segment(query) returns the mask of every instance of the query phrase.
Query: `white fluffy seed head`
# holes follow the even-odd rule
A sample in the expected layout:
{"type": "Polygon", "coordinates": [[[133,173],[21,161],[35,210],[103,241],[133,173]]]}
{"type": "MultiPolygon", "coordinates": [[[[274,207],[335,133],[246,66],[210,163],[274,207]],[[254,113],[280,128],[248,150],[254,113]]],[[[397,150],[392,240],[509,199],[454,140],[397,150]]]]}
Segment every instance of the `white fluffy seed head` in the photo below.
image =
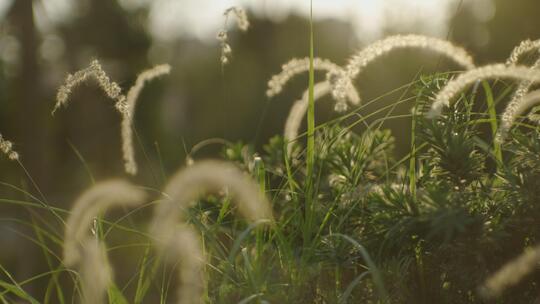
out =
{"type": "MultiPolygon", "coordinates": [[[[301,99],[297,100],[293,105],[289,113],[285,124],[284,131],[284,139],[288,142],[287,146],[287,150],[290,155],[294,142],[297,138],[301,124],[304,118],[308,108],[309,98],[309,90],[306,90],[303,95],[301,99]]],[[[324,81],[318,83],[314,85],[314,101],[316,101],[320,98],[329,93],[331,88],[328,82],[324,81]]]]}
{"type": "Polygon", "coordinates": [[[467,69],[473,69],[475,66],[472,56],[464,49],[455,45],[448,41],[436,38],[419,35],[395,35],[375,42],[360,51],[356,54],[352,56],[345,68],[345,72],[337,80],[333,82],[334,86],[332,92],[333,96],[338,100],[344,101],[346,97],[346,90],[361,71],[370,63],[376,59],[394,50],[408,48],[417,48],[432,51],[444,55],[459,65],[467,69]]]}
{"type": "Polygon", "coordinates": [[[223,13],[226,19],[230,18],[232,14],[235,18],[239,29],[244,32],[248,30],[250,24],[247,15],[246,11],[243,8],[239,7],[231,7],[227,9],[223,13]]]}
{"type": "Polygon", "coordinates": [[[82,304],[95,304],[106,303],[106,292],[112,281],[113,274],[106,253],[104,246],[100,245],[97,239],[88,237],[81,243],[84,250],[81,262],[80,272],[82,295],[82,304]]]}
{"type": "MultiPolygon", "coordinates": [[[[520,82],[510,101],[507,105],[503,114],[501,125],[497,134],[496,139],[498,142],[502,143],[511,127],[517,117],[523,113],[518,113],[516,112],[524,111],[529,108],[523,108],[523,106],[527,106],[527,104],[534,103],[534,100],[529,99],[528,101],[523,101],[524,97],[530,89],[533,83],[532,81],[526,80],[520,82]]],[[[512,66],[516,65],[521,55],[532,50],[540,50],[540,40],[533,41],[525,40],[520,45],[515,48],[507,62],[507,65],[512,66]]],[[[534,70],[540,70],[540,58],[538,58],[530,69],[534,70]]]]}
{"type": "Polygon", "coordinates": [[[94,218],[104,211],[114,206],[135,206],[144,202],[146,195],[144,191],[123,180],[117,180],[115,179],[98,183],[82,193],[75,202],[72,208],[66,224],[64,243],[64,264],[67,266],[76,266],[81,260],[82,252],[80,245],[89,235],[90,227],[94,218]]]}
{"type": "Polygon", "coordinates": [[[145,192],[123,180],[109,180],[97,184],[82,193],[75,202],[66,224],[64,242],[64,264],[68,267],[75,267],[80,268],[83,302],[87,304],[96,304],[103,303],[106,290],[111,281],[112,273],[104,248],[97,239],[89,234],[91,225],[97,215],[114,206],[134,206],[143,203],[146,197],[145,192]]]}
{"type": "Polygon", "coordinates": [[[58,89],[57,96],[57,101],[53,109],[52,114],[54,114],[59,107],[67,105],[69,98],[74,88],[92,78],[96,80],[101,89],[105,92],[108,97],[116,101],[117,110],[123,108],[120,104],[125,97],[121,93],[121,89],[117,83],[110,80],[110,79],[102,68],[98,60],[93,60],[89,67],[85,68],[67,76],[64,84],[58,89]]]}
{"type": "Polygon", "coordinates": [[[204,268],[206,261],[202,246],[202,242],[194,229],[186,224],[176,226],[168,239],[156,239],[156,247],[166,258],[167,263],[173,265],[180,261],[178,269],[177,304],[200,304],[204,303],[203,298],[205,287],[204,268]]]}
{"type": "Polygon", "coordinates": [[[440,115],[444,107],[449,105],[450,103],[461,91],[477,81],[486,79],[503,78],[509,78],[526,81],[530,81],[532,83],[540,82],[540,71],[531,70],[529,67],[519,66],[508,66],[504,64],[493,64],[470,70],[461,74],[456,78],[449,81],[446,85],[437,95],[427,116],[432,118],[440,115]]]}
{"type": "Polygon", "coordinates": [[[540,262],[540,246],[536,246],[535,248],[531,248],[527,250],[521,255],[515,259],[509,262],[494,274],[488,278],[480,289],[480,294],[486,298],[494,298],[499,296],[506,289],[516,284],[524,277],[533,271],[539,268],[540,262]]]}
{"type": "Polygon", "coordinates": [[[164,239],[168,239],[167,234],[174,230],[178,221],[186,218],[186,212],[199,196],[207,192],[215,192],[225,189],[236,201],[239,213],[249,221],[254,221],[273,218],[270,204],[264,195],[260,191],[259,186],[246,174],[230,163],[214,160],[197,161],[192,165],[178,171],[170,180],[163,191],[167,197],[163,202],[157,205],[151,229],[152,234],[157,237],[162,235],[164,239]]]}
{"type": "Polygon", "coordinates": [[[529,109],[536,105],[540,104],[540,90],[538,90],[524,95],[526,96],[521,97],[515,102],[509,103],[504,112],[501,121],[501,125],[498,131],[496,138],[498,142],[503,142],[515,121],[518,117],[523,115],[529,109]]]}
{"type": "Polygon", "coordinates": [[[4,139],[2,135],[0,133],[0,153],[4,154],[9,158],[7,159],[12,160],[14,161],[19,160],[19,154],[15,151],[13,150],[13,146],[12,142],[9,141],[4,139]]]}
{"type": "MultiPolygon", "coordinates": [[[[282,71],[279,73],[272,76],[268,83],[268,88],[266,94],[270,98],[275,96],[282,92],[284,86],[295,76],[305,72],[308,72],[310,68],[310,57],[304,58],[294,58],[282,65],[282,71]]],[[[342,70],[338,65],[326,59],[316,57],[313,60],[313,70],[337,73],[342,70]]]]}
{"type": "MultiPolygon", "coordinates": [[[[298,136],[301,124],[307,112],[309,101],[309,89],[306,89],[301,98],[295,101],[288,115],[284,129],[284,137],[287,142],[288,140],[287,151],[291,157],[292,147],[298,136]]],[[[330,93],[332,87],[328,81],[322,81],[314,85],[314,101],[318,100],[330,93]]],[[[347,100],[351,101],[358,99],[358,93],[354,87],[351,85],[347,91],[347,100]]],[[[336,102],[334,109],[338,112],[346,111],[348,107],[346,103],[336,102]]]]}
{"type": "Polygon", "coordinates": [[[519,45],[514,48],[506,63],[508,65],[514,65],[518,64],[519,60],[523,55],[532,51],[540,51],[540,39],[532,41],[528,39],[527,40],[521,41],[519,45]]]}
{"type": "Polygon", "coordinates": [[[156,78],[170,73],[171,67],[167,63],[162,65],[158,65],[146,70],[139,74],[135,83],[128,92],[127,98],[120,103],[123,107],[119,110],[123,113],[121,129],[122,145],[125,171],[129,174],[134,175],[137,173],[137,166],[133,144],[133,133],[132,128],[135,111],[135,107],[139,96],[146,83],[156,78]]]}
{"type": "Polygon", "coordinates": [[[170,180],[164,190],[166,197],[156,207],[150,227],[150,233],[155,241],[158,249],[171,251],[184,260],[179,270],[180,284],[178,291],[180,304],[201,303],[204,289],[204,280],[202,276],[202,268],[204,264],[204,258],[201,248],[200,241],[193,230],[185,224],[178,225],[179,222],[185,222],[187,218],[187,209],[193,205],[195,200],[206,192],[214,192],[224,190],[234,198],[240,212],[248,221],[257,221],[261,220],[271,221],[273,217],[269,202],[261,192],[259,186],[247,175],[231,164],[226,162],[213,160],[197,161],[192,165],[178,171],[170,180]]]}
{"type": "Polygon", "coordinates": [[[217,34],[217,39],[220,43],[221,48],[221,52],[220,61],[222,65],[226,65],[229,61],[230,56],[232,53],[232,49],[229,44],[228,41],[227,22],[232,15],[236,21],[237,25],[240,30],[244,32],[248,30],[249,26],[249,22],[246,11],[240,7],[231,7],[227,9],[223,13],[225,17],[224,26],[217,34]]]}

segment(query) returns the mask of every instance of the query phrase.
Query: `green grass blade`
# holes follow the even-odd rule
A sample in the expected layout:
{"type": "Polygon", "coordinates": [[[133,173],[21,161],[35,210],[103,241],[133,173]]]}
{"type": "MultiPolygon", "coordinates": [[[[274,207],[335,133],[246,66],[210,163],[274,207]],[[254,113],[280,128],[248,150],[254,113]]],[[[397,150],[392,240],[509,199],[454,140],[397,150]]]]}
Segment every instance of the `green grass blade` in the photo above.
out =
{"type": "Polygon", "coordinates": [[[314,68],[313,64],[314,52],[313,20],[312,2],[311,0],[310,17],[310,45],[309,56],[310,60],[309,75],[309,97],[307,117],[307,148],[306,171],[307,177],[306,177],[305,210],[304,209],[305,214],[304,238],[305,244],[310,242],[311,233],[313,201],[314,182],[313,178],[315,161],[315,140],[314,136],[315,128],[314,88],[314,68]]]}
{"type": "Polygon", "coordinates": [[[127,304],[129,303],[117,286],[114,282],[110,285],[108,289],[108,294],[109,304],[127,304]]]}
{"type": "Polygon", "coordinates": [[[334,233],[329,236],[340,237],[351,243],[355,247],[357,248],[366,263],[370,273],[371,273],[374,284],[380,299],[384,302],[388,298],[388,294],[384,285],[381,273],[367,251],[362,245],[352,238],[346,235],[339,233],[334,233]]]}
{"type": "Polygon", "coordinates": [[[483,80],[482,84],[485,92],[488,109],[488,114],[489,114],[491,130],[492,134],[493,146],[493,153],[497,161],[497,166],[499,169],[503,162],[502,157],[501,147],[499,143],[495,140],[495,135],[496,137],[498,127],[497,120],[497,115],[495,107],[495,103],[492,90],[487,82],[483,80]]]}
{"type": "Polygon", "coordinates": [[[344,304],[348,303],[348,299],[350,296],[355,287],[359,284],[364,277],[369,274],[369,271],[365,271],[358,276],[348,285],[346,289],[342,294],[339,301],[339,304],[344,304]]]}

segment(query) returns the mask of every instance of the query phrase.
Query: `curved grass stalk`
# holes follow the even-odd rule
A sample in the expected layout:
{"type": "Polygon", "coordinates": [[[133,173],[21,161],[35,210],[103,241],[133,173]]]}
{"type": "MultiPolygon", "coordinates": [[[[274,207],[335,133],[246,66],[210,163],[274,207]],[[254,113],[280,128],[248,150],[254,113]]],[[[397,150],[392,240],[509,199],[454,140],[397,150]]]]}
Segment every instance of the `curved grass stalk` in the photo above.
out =
{"type": "MultiPolygon", "coordinates": [[[[196,242],[192,232],[186,232],[185,228],[179,228],[184,233],[184,241],[177,239],[178,233],[177,223],[187,221],[187,209],[191,207],[196,199],[206,192],[220,191],[224,189],[234,197],[240,212],[248,221],[269,220],[273,218],[270,204],[260,191],[258,185],[245,174],[233,165],[225,162],[213,160],[199,161],[181,170],[174,175],[166,186],[164,192],[167,198],[157,205],[150,228],[150,232],[155,239],[157,247],[162,251],[173,248],[180,256],[191,255],[187,260],[194,261],[195,247],[201,247],[196,242]],[[189,239],[193,242],[186,248],[185,239],[189,239]]],[[[191,282],[192,278],[186,274],[199,273],[199,268],[204,258],[199,251],[196,264],[186,266],[188,261],[184,261],[183,267],[194,267],[190,269],[180,270],[181,280],[184,284],[180,285],[178,291],[180,304],[201,303],[203,288],[190,288],[190,285],[201,286],[205,283],[191,282]]],[[[202,276],[196,275],[195,281],[199,280],[202,276]]]]}
{"type": "MultiPolygon", "coordinates": [[[[307,89],[303,94],[301,99],[296,100],[291,109],[289,113],[285,124],[284,131],[284,137],[288,142],[287,151],[292,151],[292,146],[297,138],[301,124],[306,114],[308,107],[309,92],[307,89]]],[[[331,85],[327,81],[323,81],[314,85],[314,101],[318,100],[331,92],[331,85]]],[[[353,87],[349,92],[348,99],[354,98],[355,94],[357,96],[357,91],[353,87]]],[[[334,106],[336,107],[340,106],[340,103],[338,103],[334,106]]],[[[336,109],[336,111],[340,112],[340,109],[336,109]]]]}
{"type": "Polygon", "coordinates": [[[521,57],[522,56],[527,53],[535,50],[540,51],[540,39],[532,41],[528,39],[527,40],[521,41],[519,45],[514,48],[511,53],[511,54],[507,60],[506,64],[509,65],[516,65],[521,57]]]}
{"type": "Polygon", "coordinates": [[[394,50],[408,48],[415,48],[429,50],[443,55],[452,60],[459,65],[469,70],[476,68],[472,56],[464,49],[455,45],[448,41],[436,38],[412,34],[410,35],[399,35],[391,36],[373,43],[352,56],[342,74],[338,75],[336,80],[333,82],[333,86],[332,94],[337,100],[344,101],[346,97],[346,89],[351,86],[353,81],[365,67],[376,59],[394,50]]]}
{"type": "Polygon", "coordinates": [[[128,174],[135,175],[137,172],[137,165],[134,154],[133,139],[133,132],[132,128],[135,111],[135,107],[140,93],[144,87],[145,83],[163,75],[169,74],[171,67],[167,63],[162,65],[158,65],[146,70],[139,74],[135,83],[128,92],[126,100],[125,111],[122,116],[121,132],[123,157],[125,170],[128,174]]]}
{"type": "Polygon", "coordinates": [[[540,246],[536,246],[535,248],[529,249],[513,260],[507,263],[494,274],[487,279],[482,287],[480,287],[480,294],[486,298],[496,298],[506,289],[518,283],[521,279],[535,270],[537,270],[540,263],[540,246]]]}
{"type": "Polygon", "coordinates": [[[53,116],[56,110],[62,106],[66,106],[73,89],[85,82],[89,79],[94,78],[100,87],[106,94],[110,98],[116,101],[115,106],[120,113],[124,113],[126,100],[125,96],[121,93],[121,89],[117,83],[112,81],[104,71],[101,66],[98,60],[93,60],[89,67],[85,68],[67,76],[65,82],[58,90],[56,100],[57,101],[52,111],[53,116]]]}
{"type": "Polygon", "coordinates": [[[373,282],[378,293],[380,298],[383,302],[387,300],[388,296],[388,292],[387,291],[380,271],[372,259],[367,251],[364,246],[363,246],[350,236],[344,234],[338,233],[332,233],[326,237],[337,237],[342,238],[353,245],[360,253],[366,264],[369,272],[371,274],[373,282]]]}
{"type": "Polygon", "coordinates": [[[1,134],[0,135],[0,152],[6,155],[10,161],[11,160],[15,161],[19,160],[19,154],[15,151],[13,149],[13,144],[11,141],[5,140],[1,134]]]}
{"type": "Polygon", "coordinates": [[[530,108],[540,104],[540,90],[536,90],[527,94],[523,97],[518,99],[513,103],[509,103],[502,116],[501,126],[497,135],[497,139],[499,142],[503,142],[515,121],[518,117],[523,115],[530,108]]]}
{"type": "MultiPolygon", "coordinates": [[[[281,93],[285,85],[294,77],[298,75],[309,71],[310,57],[306,57],[304,58],[294,58],[282,65],[282,71],[279,73],[272,76],[267,85],[268,87],[266,93],[267,97],[273,97],[281,93]]],[[[324,71],[328,72],[341,70],[341,67],[327,59],[315,57],[313,60],[313,66],[315,71],[324,71]]]]}
{"type": "Polygon", "coordinates": [[[234,6],[229,8],[224,11],[223,15],[224,15],[226,19],[230,18],[231,15],[235,17],[237,24],[238,28],[242,31],[244,32],[248,30],[250,24],[247,15],[246,11],[241,7],[234,6]]]}
{"type": "MultiPolygon", "coordinates": [[[[282,65],[282,71],[279,73],[272,76],[268,83],[266,94],[270,98],[275,96],[282,92],[284,86],[296,75],[309,71],[310,65],[310,57],[300,58],[294,58],[282,65]]],[[[342,68],[329,60],[315,57],[317,58],[313,58],[313,69],[319,71],[326,71],[329,76],[330,80],[333,80],[335,75],[338,75],[343,72],[342,68]]],[[[360,103],[360,98],[355,88],[352,86],[347,87],[347,96],[348,100],[352,105],[356,105],[360,103]]],[[[343,103],[336,107],[340,110],[346,110],[346,103],[344,108],[343,103]]]]}
{"type": "Polygon", "coordinates": [[[170,238],[163,243],[159,243],[160,249],[165,250],[170,264],[175,263],[178,258],[182,262],[178,268],[178,276],[179,280],[177,290],[177,303],[182,304],[200,304],[204,303],[202,297],[205,286],[205,282],[203,270],[206,262],[203,253],[201,240],[192,227],[185,225],[174,229],[174,238],[170,238]]]}
{"type": "Polygon", "coordinates": [[[178,220],[187,220],[186,211],[192,206],[197,198],[206,192],[219,191],[224,189],[236,199],[238,210],[247,220],[254,221],[272,218],[272,211],[269,202],[259,190],[259,186],[249,177],[233,165],[226,162],[214,160],[197,161],[192,165],[180,170],[173,176],[165,187],[164,192],[167,197],[163,203],[157,205],[151,230],[156,237],[164,236],[175,226],[178,220]]]}
{"type": "Polygon", "coordinates": [[[427,115],[432,118],[440,115],[444,106],[448,106],[450,103],[461,91],[479,80],[498,78],[510,78],[520,80],[529,81],[532,83],[540,82],[540,71],[531,70],[529,67],[519,66],[508,66],[504,64],[494,64],[481,67],[465,72],[447,83],[445,87],[438,93],[432,106],[427,115]]]}
{"type": "MultiPolygon", "coordinates": [[[[521,82],[520,82],[510,101],[506,107],[503,115],[501,127],[502,131],[497,134],[497,139],[499,142],[503,142],[515,118],[514,111],[519,105],[524,97],[529,91],[533,83],[530,81],[526,80],[521,82]]],[[[522,55],[534,50],[540,53],[540,40],[530,41],[532,40],[524,40],[513,50],[507,62],[507,65],[516,65],[522,55]]],[[[530,68],[534,70],[540,70],[540,58],[538,58],[530,68]]]]}
{"type": "Polygon", "coordinates": [[[235,17],[238,28],[243,32],[247,31],[250,24],[246,12],[243,8],[239,7],[230,7],[224,11],[223,15],[225,16],[224,26],[218,33],[216,38],[220,41],[221,49],[221,55],[220,60],[223,66],[229,62],[229,57],[232,52],[232,50],[228,42],[228,37],[227,24],[229,19],[231,15],[235,17]]]}
{"type": "Polygon", "coordinates": [[[76,267],[80,269],[83,300],[83,303],[92,304],[103,303],[106,288],[111,283],[112,273],[103,247],[96,238],[91,236],[88,232],[95,217],[102,212],[114,206],[135,206],[143,203],[146,196],[145,192],[122,180],[111,180],[96,184],[82,193],[75,202],[66,224],[64,244],[64,264],[68,267],[76,267]]]}

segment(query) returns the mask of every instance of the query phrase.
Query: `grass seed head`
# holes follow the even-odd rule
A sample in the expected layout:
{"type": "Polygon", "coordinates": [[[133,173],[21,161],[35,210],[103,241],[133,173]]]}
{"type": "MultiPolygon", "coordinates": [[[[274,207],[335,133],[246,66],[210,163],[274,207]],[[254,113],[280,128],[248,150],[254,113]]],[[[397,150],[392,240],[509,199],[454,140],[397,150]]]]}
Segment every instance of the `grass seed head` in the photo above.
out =
{"type": "Polygon", "coordinates": [[[470,70],[449,81],[443,89],[436,95],[435,100],[427,116],[432,118],[440,115],[444,106],[448,106],[453,99],[463,90],[477,81],[488,79],[501,78],[509,78],[526,81],[530,81],[532,83],[540,82],[540,71],[536,71],[524,66],[508,66],[504,64],[493,64],[470,70]]]}
{"type": "Polygon", "coordinates": [[[191,226],[185,225],[180,225],[179,227],[175,227],[169,239],[160,239],[157,244],[159,250],[163,252],[169,264],[174,265],[179,261],[181,266],[177,267],[178,271],[177,302],[179,304],[202,304],[205,287],[204,268],[206,262],[202,247],[202,243],[196,232],[191,226]]]}
{"type": "Polygon", "coordinates": [[[229,19],[231,15],[235,18],[238,28],[243,32],[247,31],[249,27],[249,22],[246,11],[240,7],[230,7],[224,11],[225,20],[224,23],[224,27],[218,31],[216,38],[220,42],[221,50],[221,55],[220,60],[222,65],[226,65],[229,61],[230,56],[232,53],[232,49],[228,42],[228,37],[227,24],[229,19]]]}
{"type": "MultiPolygon", "coordinates": [[[[503,142],[515,119],[520,115],[534,103],[530,98],[535,96],[529,96],[529,100],[525,101],[523,99],[530,89],[534,82],[527,80],[524,81],[520,82],[511,99],[507,105],[503,114],[501,125],[497,134],[496,140],[499,142],[503,142]]],[[[533,50],[540,51],[540,40],[533,41],[525,40],[520,43],[520,45],[515,48],[507,61],[507,65],[511,66],[515,66],[522,55],[533,50]]],[[[540,58],[538,58],[531,67],[532,70],[540,70],[540,58]]]]}
{"type": "Polygon", "coordinates": [[[82,289],[82,303],[87,304],[96,304],[105,303],[106,293],[107,289],[112,282],[112,271],[108,261],[104,246],[100,245],[97,239],[90,237],[88,237],[81,243],[84,249],[82,260],[82,264],[80,268],[80,272],[82,289]]]}
{"type": "Polygon", "coordinates": [[[114,206],[134,206],[143,203],[146,197],[145,192],[125,181],[115,179],[98,183],[85,191],[78,197],[73,206],[66,224],[64,243],[64,262],[66,266],[73,266],[78,264],[81,260],[81,250],[79,244],[83,242],[88,236],[92,222],[100,213],[114,206]]]}
{"type": "MultiPolygon", "coordinates": [[[[286,84],[295,76],[305,72],[308,72],[310,67],[310,60],[308,56],[304,58],[294,58],[282,65],[282,71],[279,73],[272,76],[268,83],[266,94],[270,98],[280,94],[286,84]]],[[[324,71],[335,74],[340,72],[342,68],[329,60],[317,57],[313,59],[313,69],[319,71],[324,71]]]]}
{"type": "Polygon", "coordinates": [[[529,109],[539,104],[540,104],[540,90],[537,90],[527,94],[524,92],[524,96],[510,102],[503,113],[501,121],[501,125],[498,131],[496,138],[498,142],[503,142],[515,121],[518,117],[523,115],[529,109]]]}
{"type": "Polygon", "coordinates": [[[180,272],[179,303],[183,304],[192,303],[201,303],[204,284],[201,271],[204,259],[199,239],[192,230],[183,224],[178,229],[178,222],[184,222],[187,218],[187,209],[191,207],[196,199],[206,192],[216,192],[224,189],[234,197],[240,213],[249,221],[270,221],[273,217],[270,205],[257,184],[243,172],[230,163],[213,160],[206,160],[197,162],[177,172],[170,180],[164,190],[166,197],[156,208],[151,225],[150,232],[161,250],[173,250],[184,259],[180,272]]]}
{"type": "MultiPolygon", "coordinates": [[[[284,137],[288,142],[287,152],[291,153],[294,142],[297,139],[302,122],[307,112],[309,101],[309,89],[306,89],[301,98],[295,101],[288,115],[284,129],[284,137]]],[[[320,99],[331,92],[332,87],[328,81],[322,81],[314,85],[314,102],[320,99]]],[[[358,99],[358,93],[354,87],[351,85],[347,91],[347,100],[352,101],[358,99]]],[[[342,112],[348,109],[347,103],[337,102],[334,107],[336,112],[342,112]]]]}
{"type": "Polygon", "coordinates": [[[19,160],[19,154],[15,151],[13,150],[13,146],[12,142],[9,141],[4,139],[2,135],[0,133],[0,152],[6,155],[9,159],[14,161],[19,160]]]}
{"type": "Polygon", "coordinates": [[[156,207],[151,231],[153,235],[158,236],[174,231],[177,221],[186,218],[186,212],[194,203],[199,196],[207,192],[217,192],[224,189],[234,197],[240,214],[249,221],[269,220],[273,218],[270,204],[264,195],[260,191],[259,186],[246,174],[230,163],[214,160],[197,161],[192,165],[178,171],[170,180],[164,190],[166,197],[165,201],[156,207]]]}
{"type": "Polygon", "coordinates": [[[128,92],[127,98],[120,103],[123,107],[119,110],[123,113],[122,118],[121,132],[122,142],[122,147],[125,171],[129,174],[134,175],[137,173],[137,166],[133,144],[133,131],[132,129],[136,103],[141,92],[147,82],[163,75],[169,74],[171,67],[167,63],[162,65],[158,65],[146,70],[139,74],[135,83],[128,92]]]}
{"type": "Polygon", "coordinates": [[[83,303],[90,304],[103,303],[105,292],[111,281],[112,273],[106,256],[104,247],[100,245],[96,237],[89,234],[91,224],[98,215],[113,206],[134,206],[143,203],[146,197],[145,192],[123,180],[110,180],[96,184],[81,194],[75,202],[66,224],[64,242],[64,264],[68,267],[76,267],[80,269],[83,300],[83,303]]]}
{"type": "Polygon", "coordinates": [[[95,79],[100,87],[106,94],[110,98],[116,101],[116,106],[119,111],[123,108],[122,101],[125,97],[121,93],[121,89],[117,83],[110,80],[108,76],[102,68],[98,60],[93,60],[89,67],[68,75],[63,85],[58,89],[55,107],[53,109],[52,113],[53,115],[60,106],[66,106],[69,100],[69,98],[74,88],[90,79],[95,79]]]}
{"type": "Polygon", "coordinates": [[[511,54],[507,60],[506,64],[509,65],[516,65],[521,57],[525,54],[536,50],[536,51],[540,51],[540,39],[532,41],[528,39],[527,40],[521,41],[519,45],[514,48],[511,53],[511,54]]]}
{"type": "Polygon", "coordinates": [[[235,18],[239,29],[244,32],[248,30],[250,24],[247,15],[246,11],[243,8],[234,6],[236,7],[231,7],[227,9],[223,13],[226,19],[230,18],[232,14],[235,18]]]}
{"type": "Polygon", "coordinates": [[[475,66],[472,56],[464,49],[455,45],[448,41],[436,38],[413,34],[409,35],[399,35],[391,36],[373,43],[369,45],[351,57],[347,65],[343,74],[339,75],[338,79],[332,82],[334,85],[332,92],[333,96],[338,100],[345,101],[347,89],[360,72],[370,63],[382,56],[394,50],[408,48],[417,48],[432,51],[444,55],[466,69],[473,69],[475,66]]]}
{"type": "Polygon", "coordinates": [[[488,278],[480,289],[480,294],[486,298],[494,298],[498,296],[506,289],[516,284],[524,277],[539,267],[540,261],[540,246],[528,249],[522,254],[513,260],[507,263],[494,274],[488,278]]]}

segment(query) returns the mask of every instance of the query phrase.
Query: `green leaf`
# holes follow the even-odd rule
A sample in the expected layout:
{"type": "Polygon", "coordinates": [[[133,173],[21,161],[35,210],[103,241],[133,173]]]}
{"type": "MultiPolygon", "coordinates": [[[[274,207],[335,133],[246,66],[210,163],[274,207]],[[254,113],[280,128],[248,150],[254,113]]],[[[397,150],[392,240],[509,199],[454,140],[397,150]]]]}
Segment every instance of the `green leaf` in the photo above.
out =
{"type": "Polygon", "coordinates": [[[129,303],[122,293],[118,288],[116,284],[112,283],[108,290],[108,294],[109,302],[111,304],[129,304],[129,303]]]}

